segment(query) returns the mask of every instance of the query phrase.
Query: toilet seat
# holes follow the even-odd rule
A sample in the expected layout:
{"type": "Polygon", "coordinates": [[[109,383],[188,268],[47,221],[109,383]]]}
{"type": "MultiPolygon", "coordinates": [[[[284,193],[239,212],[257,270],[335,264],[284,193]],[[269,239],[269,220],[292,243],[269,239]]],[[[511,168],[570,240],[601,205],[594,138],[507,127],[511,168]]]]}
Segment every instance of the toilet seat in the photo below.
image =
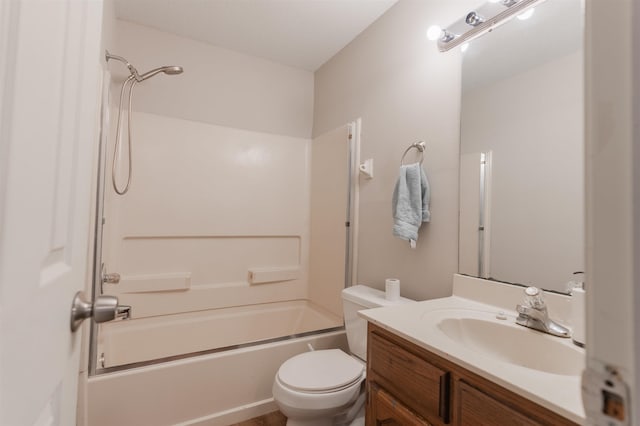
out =
{"type": "Polygon", "coordinates": [[[364,366],[359,362],[339,349],[319,350],[296,355],[283,363],[278,372],[277,377],[282,385],[296,392],[317,394],[335,392],[348,388],[361,381],[364,373],[364,366]]]}

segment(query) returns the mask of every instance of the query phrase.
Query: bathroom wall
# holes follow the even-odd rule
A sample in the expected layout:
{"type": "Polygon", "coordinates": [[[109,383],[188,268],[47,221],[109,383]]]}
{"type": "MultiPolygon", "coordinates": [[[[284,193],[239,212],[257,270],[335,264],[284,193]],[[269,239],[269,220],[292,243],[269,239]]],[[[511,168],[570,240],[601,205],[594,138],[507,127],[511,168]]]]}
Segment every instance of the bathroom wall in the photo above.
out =
{"type": "Polygon", "coordinates": [[[435,42],[427,41],[426,30],[432,24],[446,25],[456,20],[478,1],[400,0],[396,5],[317,71],[315,75],[314,119],[314,137],[354,118],[362,117],[361,159],[374,158],[374,180],[360,180],[358,281],[383,289],[385,277],[401,278],[403,296],[421,299],[440,297],[451,294],[452,276],[457,270],[458,246],[458,173],[460,98],[460,59],[458,50],[439,54],[435,42]],[[409,145],[418,140],[425,140],[427,145],[423,164],[431,184],[431,223],[424,224],[420,231],[416,249],[412,250],[407,242],[392,236],[391,198],[402,153],[409,145]]]}
{"type": "MultiPolygon", "coordinates": [[[[313,100],[313,73],[255,57],[235,52],[183,37],[124,21],[118,19],[115,29],[115,46],[107,46],[111,53],[126,57],[141,72],[165,65],[182,65],[185,71],[182,76],[158,76],[137,86],[134,110],[247,130],[306,138],[311,137],[313,100]]],[[[127,75],[126,66],[115,61],[110,61],[109,68],[117,79],[127,75]]],[[[116,100],[118,91],[112,91],[112,99],[116,100]]]]}
{"type": "MultiPolygon", "coordinates": [[[[583,209],[584,201],[583,68],[583,56],[580,50],[504,79],[466,91],[463,96],[462,115],[463,154],[492,151],[490,211],[491,262],[489,276],[503,281],[534,285],[549,289],[560,289],[571,277],[572,272],[584,270],[584,224],[583,209]]],[[[460,273],[474,274],[474,270],[462,269],[462,262],[460,273]]]]}

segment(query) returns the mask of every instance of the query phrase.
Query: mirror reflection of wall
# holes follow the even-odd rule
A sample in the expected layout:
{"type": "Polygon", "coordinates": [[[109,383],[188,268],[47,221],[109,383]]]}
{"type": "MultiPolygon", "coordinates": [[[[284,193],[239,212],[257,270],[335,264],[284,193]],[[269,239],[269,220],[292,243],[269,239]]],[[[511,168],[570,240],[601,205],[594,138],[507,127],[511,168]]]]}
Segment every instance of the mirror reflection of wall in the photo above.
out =
{"type": "Polygon", "coordinates": [[[583,16],[581,0],[550,0],[537,6],[533,15],[527,20],[515,19],[474,41],[463,55],[462,78],[460,240],[459,273],[564,292],[573,272],[584,270],[583,32],[583,16]],[[487,155],[486,164],[479,162],[482,153],[487,155]]]}

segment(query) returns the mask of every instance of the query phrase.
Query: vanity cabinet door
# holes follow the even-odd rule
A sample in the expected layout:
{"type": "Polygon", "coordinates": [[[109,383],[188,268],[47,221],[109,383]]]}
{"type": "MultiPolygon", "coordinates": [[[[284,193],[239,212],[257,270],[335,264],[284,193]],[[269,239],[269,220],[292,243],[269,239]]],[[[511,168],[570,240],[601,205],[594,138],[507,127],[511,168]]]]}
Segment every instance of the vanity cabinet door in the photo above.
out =
{"type": "Polygon", "coordinates": [[[395,399],[389,394],[379,387],[374,384],[371,388],[371,414],[373,418],[373,425],[378,426],[432,426],[395,399]]]}
{"type": "Polygon", "coordinates": [[[461,426],[540,426],[544,424],[533,420],[529,416],[517,411],[461,380],[457,382],[456,399],[456,413],[454,417],[456,425],[461,426]]]}
{"type": "Polygon", "coordinates": [[[434,425],[444,425],[449,423],[450,381],[450,373],[441,369],[415,353],[377,333],[370,333],[368,359],[369,371],[368,380],[378,384],[392,395],[402,401],[408,408],[434,425]]]}

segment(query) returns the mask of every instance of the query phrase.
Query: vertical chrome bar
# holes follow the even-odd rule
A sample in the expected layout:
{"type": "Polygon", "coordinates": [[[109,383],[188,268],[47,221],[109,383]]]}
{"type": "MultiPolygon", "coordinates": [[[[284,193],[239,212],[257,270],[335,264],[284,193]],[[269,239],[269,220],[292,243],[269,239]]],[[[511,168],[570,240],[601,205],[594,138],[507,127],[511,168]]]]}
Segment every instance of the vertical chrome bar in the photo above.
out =
{"type": "Polygon", "coordinates": [[[485,207],[486,185],[486,153],[480,153],[480,176],[479,183],[480,181],[479,196],[479,209],[478,240],[478,277],[484,277],[484,248],[485,226],[485,207]]]}
{"type": "Polygon", "coordinates": [[[348,135],[347,142],[348,155],[347,168],[348,177],[347,184],[347,203],[345,227],[346,246],[345,255],[345,280],[344,287],[350,287],[352,284],[352,239],[352,225],[353,221],[352,214],[352,196],[353,192],[352,188],[354,180],[353,173],[356,169],[354,165],[355,157],[354,153],[355,131],[355,123],[349,123],[347,126],[348,135]]]}
{"type": "MultiPolygon", "coordinates": [[[[95,207],[95,221],[93,255],[93,270],[92,303],[102,292],[102,247],[104,220],[104,195],[107,140],[109,132],[109,89],[111,82],[111,77],[109,71],[104,71],[103,76],[103,88],[100,119],[100,132],[98,142],[97,171],[97,179],[95,207]]],[[[89,358],[89,376],[95,375],[97,368],[97,353],[98,325],[92,320],[90,331],[89,358]]]]}

